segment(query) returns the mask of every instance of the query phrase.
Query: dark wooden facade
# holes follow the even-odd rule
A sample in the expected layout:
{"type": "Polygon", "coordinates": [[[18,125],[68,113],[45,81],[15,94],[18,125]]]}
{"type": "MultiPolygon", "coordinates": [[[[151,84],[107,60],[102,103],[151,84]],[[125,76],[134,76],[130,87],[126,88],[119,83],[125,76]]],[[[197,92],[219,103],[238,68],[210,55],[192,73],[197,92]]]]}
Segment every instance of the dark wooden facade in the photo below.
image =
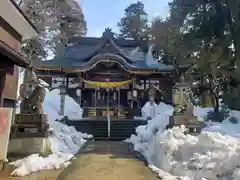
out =
{"type": "MultiPolygon", "coordinates": [[[[5,107],[14,107],[17,99],[18,79],[19,71],[19,67],[28,67],[31,62],[20,54],[21,46],[21,42],[23,35],[19,33],[18,29],[13,28],[10,24],[14,24],[16,22],[10,22],[5,19],[7,15],[4,17],[0,16],[0,107],[4,106],[5,107]]],[[[27,23],[32,25],[29,26],[34,30],[31,32],[35,32],[37,36],[37,31],[33,25],[29,22],[23,14],[20,9],[18,9],[16,5],[13,1],[6,2],[0,3],[0,9],[2,12],[2,8],[11,8],[15,10],[17,14],[11,14],[15,19],[15,15],[21,16],[22,20],[27,23]],[[15,6],[11,6],[11,4],[14,5],[15,6]],[[20,15],[19,14],[20,11],[20,15]]],[[[31,37],[32,33],[29,33],[29,37],[31,37]]],[[[1,14],[4,14],[7,9],[1,14]]],[[[27,32],[30,32],[28,28],[27,32]]],[[[23,31],[23,29],[20,30],[23,31]]],[[[17,22],[20,23],[22,22],[17,22]]],[[[24,27],[27,28],[29,27],[24,27]]]]}
{"type": "Polygon", "coordinates": [[[157,103],[161,101],[172,104],[172,88],[175,83],[176,78],[174,77],[175,71],[174,66],[160,63],[155,61],[152,55],[152,51],[146,41],[142,41],[119,39],[115,39],[110,29],[106,29],[102,38],[74,38],[69,40],[70,44],[65,48],[63,57],[59,56],[52,60],[41,63],[37,70],[37,75],[50,84],[52,88],[66,88],[66,93],[72,97],[83,107],[85,117],[94,116],[106,118],[107,112],[113,117],[124,118],[133,118],[133,116],[141,116],[140,111],[143,106],[149,99],[149,90],[154,91],[154,98],[157,103]],[[76,92],[81,91],[81,95],[76,92]],[[128,82],[125,84],[120,82],[128,82]]]}

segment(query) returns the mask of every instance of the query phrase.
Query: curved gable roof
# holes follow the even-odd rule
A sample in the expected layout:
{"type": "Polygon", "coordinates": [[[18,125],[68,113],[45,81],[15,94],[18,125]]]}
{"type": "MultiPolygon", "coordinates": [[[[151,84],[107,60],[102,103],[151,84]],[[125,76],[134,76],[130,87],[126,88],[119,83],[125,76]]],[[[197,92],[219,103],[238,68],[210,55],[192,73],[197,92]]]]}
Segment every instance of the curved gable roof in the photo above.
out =
{"type": "Polygon", "coordinates": [[[69,41],[73,44],[69,44],[64,50],[64,55],[62,59],[63,63],[57,60],[62,58],[58,57],[50,61],[42,63],[42,67],[56,67],[69,68],[74,70],[72,71],[80,71],[82,72],[90,69],[99,62],[108,62],[108,60],[118,63],[128,70],[134,71],[138,71],[145,70],[143,71],[162,72],[173,72],[175,69],[175,67],[171,65],[167,65],[154,60],[152,55],[151,48],[143,46],[145,42],[140,43],[140,41],[133,40],[119,39],[115,39],[110,29],[106,29],[104,33],[102,38],[74,37],[75,39],[69,41]]]}
{"type": "Polygon", "coordinates": [[[84,62],[88,61],[94,56],[100,53],[104,53],[108,52],[109,53],[113,53],[119,55],[125,59],[129,64],[133,63],[133,60],[119,48],[117,44],[111,39],[105,39],[99,44],[94,46],[88,45],[76,44],[70,47],[67,47],[65,50],[65,58],[74,60],[75,61],[80,61],[84,62]]]}

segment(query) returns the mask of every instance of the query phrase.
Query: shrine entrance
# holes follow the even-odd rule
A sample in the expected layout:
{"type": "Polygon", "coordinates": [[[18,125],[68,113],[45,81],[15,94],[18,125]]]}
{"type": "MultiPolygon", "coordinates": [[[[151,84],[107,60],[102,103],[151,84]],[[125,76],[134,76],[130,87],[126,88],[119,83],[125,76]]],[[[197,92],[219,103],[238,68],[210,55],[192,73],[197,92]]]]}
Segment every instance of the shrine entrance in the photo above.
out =
{"type": "Polygon", "coordinates": [[[119,93],[118,95],[117,90],[113,89],[104,89],[100,88],[98,92],[95,94],[93,95],[96,96],[96,99],[94,100],[97,107],[111,107],[109,108],[117,107],[118,105],[118,99],[119,93]]]}
{"type": "Polygon", "coordinates": [[[95,112],[94,114],[99,117],[107,118],[109,112],[109,116],[112,117],[118,117],[121,113],[122,109],[123,110],[120,105],[120,93],[119,89],[114,88],[108,89],[110,88],[96,88],[94,92],[92,94],[92,102],[93,106],[94,107],[90,108],[95,110],[95,112]]]}

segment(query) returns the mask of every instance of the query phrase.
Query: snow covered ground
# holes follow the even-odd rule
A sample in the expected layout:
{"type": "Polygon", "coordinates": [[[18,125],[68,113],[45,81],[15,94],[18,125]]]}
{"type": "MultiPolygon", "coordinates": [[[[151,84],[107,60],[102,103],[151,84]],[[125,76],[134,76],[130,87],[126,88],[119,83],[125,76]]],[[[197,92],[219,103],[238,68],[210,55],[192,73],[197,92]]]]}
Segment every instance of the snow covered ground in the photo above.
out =
{"type": "MultiPolygon", "coordinates": [[[[33,154],[21,160],[16,161],[9,164],[12,165],[16,167],[16,168],[11,175],[16,176],[24,176],[34,172],[36,172],[41,170],[56,169],[70,165],[70,161],[83,145],[86,143],[87,139],[93,137],[90,135],[84,134],[76,131],[75,127],[70,127],[54,120],[59,119],[60,99],[59,90],[56,89],[50,92],[47,90],[46,96],[44,102],[44,110],[48,117],[48,121],[50,128],[53,132],[53,136],[50,137],[49,140],[52,152],[52,154],[46,157],[42,157],[38,154],[33,154]]],[[[82,116],[82,110],[78,104],[74,100],[68,96],[66,96],[65,107],[65,115],[70,117],[72,119],[76,118],[80,119],[82,116]]]]}
{"type": "MultiPolygon", "coordinates": [[[[222,123],[213,123],[209,126],[198,136],[184,135],[185,128],[184,126],[167,130],[164,128],[168,121],[168,117],[173,111],[172,107],[165,105],[160,105],[168,111],[161,110],[156,104],[154,108],[147,105],[143,109],[144,113],[153,115],[153,119],[148,121],[147,126],[139,126],[136,130],[136,135],[132,135],[130,139],[126,140],[128,142],[133,143],[135,150],[141,152],[147,160],[151,169],[155,172],[164,180],[175,180],[179,179],[188,180],[240,180],[240,154],[240,139],[233,137],[240,133],[240,124],[231,124],[227,119],[222,123]]],[[[197,106],[194,110],[194,115],[198,115],[201,120],[210,109],[204,109],[197,106]]],[[[231,116],[240,117],[238,112],[232,112],[231,116]]]]}
{"type": "Polygon", "coordinates": [[[230,113],[230,117],[234,117],[238,119],[239,122],[236,124],[231,123],[229,120],[226,120],[221,123],[212,122],[208,124],[208,126],[203,129],[203,131],[208,132],[218,132],[223,135],[229,135],[235,137],[240,138],[240,112],[238,111],[231,111],[230,113]]]}

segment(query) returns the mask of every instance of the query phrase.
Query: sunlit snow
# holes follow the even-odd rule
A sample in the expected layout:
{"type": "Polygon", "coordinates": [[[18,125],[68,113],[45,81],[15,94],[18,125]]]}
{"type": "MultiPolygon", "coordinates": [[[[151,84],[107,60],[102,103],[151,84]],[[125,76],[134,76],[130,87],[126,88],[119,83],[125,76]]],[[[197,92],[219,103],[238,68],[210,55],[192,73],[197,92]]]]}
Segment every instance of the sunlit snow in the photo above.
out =
{"type": "MultiPolygon", "coordinates": [[[[161,110],[158,105],[154,105],[154,107],[150,107],[147,103],[143,109],[145,114],[153,114],[153,119],[148,121],[147,126],[139,126],[136,130],[136,135],[133,135],[125,141],[133,143],[135,150],[141,152],[145,157],[149,164],[149,167],[164,180],[176,180],[180,179],[185,180],[239,180],[240,178],[240,152],[240,139],[233,137],[240,133],[240,124],[231,124],[227,119],[222,123],[215,123],[205,128],[201,134],[197,136],[186,135],[184,134],[185,128],[184,126],[176,127],[172,129],[166,130],[165,127],[168,123],[169,116],[172,115],[168,112],[172,112],[173,108],[169,106],[167,110],[161,110]],[[152,108],[155,108],[154,113],[153,112],[152,108]],[[216,132],[210,132],[214,130],[216,132]]],[[[194,111],[194,115],[198,115],[202,120],[207,113],[211,108],[205,108],[195,107],[194,111]]],[[[232,112],[230,116],[240,117],[239,112],[232,112]]]]}

